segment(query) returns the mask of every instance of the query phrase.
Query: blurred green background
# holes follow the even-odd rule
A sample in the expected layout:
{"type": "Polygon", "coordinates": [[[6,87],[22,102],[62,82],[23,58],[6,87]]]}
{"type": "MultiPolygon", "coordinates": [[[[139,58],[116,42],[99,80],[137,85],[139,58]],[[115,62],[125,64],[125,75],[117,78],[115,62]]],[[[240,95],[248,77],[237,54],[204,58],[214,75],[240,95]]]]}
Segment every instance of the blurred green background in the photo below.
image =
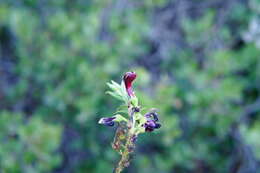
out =
{"type": "Polygon", "coordinates": [[[110,148],[115,129],[96,124],[101,116],[110,116],[120,103],[104,93],[107,89],[106,82],[113,80],[119,82],[126,71],[135,71],[139,75],[135,84],[135,92],[144,107],[157,107],[159,111],[162,128],[154,132],[142,135],[138,138],[136,151],[130,167],[124,173],[260,173],[260,168],[260,1],[256,0],[52,0],[0,0],[0,173],[110,173],[120,156],[110,148]]]}

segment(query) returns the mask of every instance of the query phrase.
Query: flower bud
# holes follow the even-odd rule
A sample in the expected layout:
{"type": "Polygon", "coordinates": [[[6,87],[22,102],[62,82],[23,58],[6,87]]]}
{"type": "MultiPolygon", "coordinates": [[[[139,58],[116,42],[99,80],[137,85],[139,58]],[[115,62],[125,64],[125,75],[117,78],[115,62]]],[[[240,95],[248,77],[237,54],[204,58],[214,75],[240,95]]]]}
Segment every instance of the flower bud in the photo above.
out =
{"type": "Polygon", "coordinates": [[[128,94],[130,97],[134,97],[135,96],[132,88],[132,82],[134,81],[137,76],[135,72],[126,72],[123,78],[125,84],[126,90],[128,94]]]}

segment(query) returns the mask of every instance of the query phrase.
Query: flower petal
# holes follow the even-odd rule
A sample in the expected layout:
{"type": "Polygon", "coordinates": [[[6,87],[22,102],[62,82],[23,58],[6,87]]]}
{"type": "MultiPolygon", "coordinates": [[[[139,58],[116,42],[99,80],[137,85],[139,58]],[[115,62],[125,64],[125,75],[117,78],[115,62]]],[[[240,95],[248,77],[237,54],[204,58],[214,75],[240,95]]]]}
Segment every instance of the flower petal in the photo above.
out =
{"type": "Polygon", "coordinates": [[[130,97],[134,97],[135,96],[132,88],[132,82],[134,81],[137,76],[135,72],[126,72],[123,78],[125,84],[126,90],[128,94],[130,97]]]}

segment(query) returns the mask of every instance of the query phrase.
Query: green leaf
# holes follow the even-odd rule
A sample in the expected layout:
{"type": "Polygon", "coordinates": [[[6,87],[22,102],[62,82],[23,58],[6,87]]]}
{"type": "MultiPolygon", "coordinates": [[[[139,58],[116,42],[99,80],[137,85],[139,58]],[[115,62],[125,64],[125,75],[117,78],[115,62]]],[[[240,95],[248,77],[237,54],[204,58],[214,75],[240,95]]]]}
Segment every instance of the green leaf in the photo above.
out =
{"type": "Polygon", "coordinates": [[[120,85],[114,81],[113,80],[109,83],[107,83],[107,84],[111,90],[112,91],[108,91],[105,93],[107,93],[119,100],[123,101],[127,104],[129,99],[128,96],[128,95],[125,88],[123,81],[121,83],[121,85],[120,85]]]}

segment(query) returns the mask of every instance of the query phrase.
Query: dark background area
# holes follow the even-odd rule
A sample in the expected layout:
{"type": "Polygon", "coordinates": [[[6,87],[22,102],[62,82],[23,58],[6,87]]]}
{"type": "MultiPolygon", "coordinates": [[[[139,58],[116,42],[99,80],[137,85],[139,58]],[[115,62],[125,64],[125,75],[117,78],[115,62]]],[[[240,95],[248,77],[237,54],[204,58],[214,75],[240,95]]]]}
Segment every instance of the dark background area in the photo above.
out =
{"type": "Polygon", "coordinates": [[[125,71],[135,71],[138,75],[135,85],[135,92],[144,107],[158,107],[162,128],[154,132],[142,135],[138,138],[136,150],[130,166],[124,172],[129,173],[260,173],[260,20],[260,1],[253,0],[56,0],[0,0],[0,172],[7,173],[110,173],[120,157],[111,147],[115,127],[109,129],[96,123],[100,117],[111,115],[120,103],[104,93],[107,89],[106,82],[113,80],[120,82],[125,71]]]}

